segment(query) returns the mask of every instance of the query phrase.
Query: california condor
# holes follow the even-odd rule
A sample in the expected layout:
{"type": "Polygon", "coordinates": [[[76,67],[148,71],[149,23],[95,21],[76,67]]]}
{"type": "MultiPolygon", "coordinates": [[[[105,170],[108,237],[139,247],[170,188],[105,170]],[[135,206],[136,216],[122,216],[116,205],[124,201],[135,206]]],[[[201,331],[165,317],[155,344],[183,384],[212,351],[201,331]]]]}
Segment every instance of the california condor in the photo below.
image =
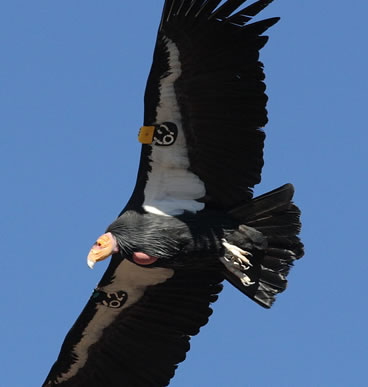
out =
{"type": "Polygon", "coordinates": [[[300,229],[300,210],[292,203],[293,187],[289,184],[256,198],[252,197],[252,189],[260,180],[263,163],[264,127],[267,122],[266,101],[263,67],[258,53],[268,40],[262,33],[277,22],[278,17],[251,23],[251,19],[273,0],[259,0],[240,9],[245,0],[165,0],[152,65],[145,93],[144,123],[137,138],[143,143],[136,186],[130,200],[118,217],[97,240],[88,254],[89,266],[112,255],[109,266],[81,314],[65,338],[59,355],[43,386],[134,387],[167,386],[179,363],[183,361],[189,348],[190,337],[197,334],[211,314],[210,304],[216,300],[225,279],[261,306],[270,308],[277,294],[286,288],[286,277],[294,261],[303,255],[303,247],[298,237],[300,229]]]}

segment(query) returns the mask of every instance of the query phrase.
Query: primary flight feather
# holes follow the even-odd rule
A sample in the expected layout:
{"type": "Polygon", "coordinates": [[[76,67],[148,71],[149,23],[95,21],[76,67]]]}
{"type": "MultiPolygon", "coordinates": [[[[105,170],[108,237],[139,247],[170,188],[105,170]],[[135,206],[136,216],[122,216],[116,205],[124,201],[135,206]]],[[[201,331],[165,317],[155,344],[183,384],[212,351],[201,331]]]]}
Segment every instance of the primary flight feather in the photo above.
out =
{"type": "Polygon", "coordinates": [[[263,162],[264,126],[267,122],[266,101],[263,67],[258,53],[268,40],[263,33],[279,20],[275,18],[254,22],[250,20],[273,0],[260,0],[241,8],[245,0],[166,0],[158,32],[152,67],[148,78],[145,96],[144,123],[139,133],[142,150],[136,186],[128,203],[118,217],[97,240],[88,255],[87,262],[90,267],[111,255],[110,264],[81,314],[65,338],[59,355],[43,386],[88,387],[124,386],[129,387],[168,386],[178,364],[185,359],[190,340],[208,320],[211,313],[210,304],[217,300],[224,278],[263,307],[270,308],[276,296],[286,288],[286,276],[294,261],[303,255],[303,247],[298,237],[300,229],[300,210],[292,203],[293,187],[289,184],[256,198],[252,199],[252,188],[260,181],[263,162]]]}

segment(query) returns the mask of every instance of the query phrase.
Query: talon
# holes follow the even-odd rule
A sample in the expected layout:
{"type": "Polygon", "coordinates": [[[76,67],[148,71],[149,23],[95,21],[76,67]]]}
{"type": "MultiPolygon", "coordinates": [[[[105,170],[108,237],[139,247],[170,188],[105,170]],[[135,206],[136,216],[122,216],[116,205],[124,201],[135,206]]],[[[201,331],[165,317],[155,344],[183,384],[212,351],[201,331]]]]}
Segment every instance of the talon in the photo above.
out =
{"type": "Polygon", "coordinates": [[[234,264],[229,262],[225,257],[219,257],[220,261],[225,265],[225,267],[237,277],[238,277],[244,286],[250,286],[254,284],[256,283],[250,279],[244,272],[235,267],[234,268],[234,264]]]}
{"type": "Polygon", "coordinates": [[[246,267],[247,268],[243,270],[246,270],[253,266],[247,257],[251,258],[252,257],[253,257],[252,253],[251,253],[240,248],[234,245],[229,244],[225,239],[222,239],[222,243],[225,248],[230,252],[232,256],[231,260],[235,265],[235,262],[238,262],[242,267],[242,265],[246,267]]]}
{"type": "Polygon", "coordinates": [[[236,276],[241,282],[245,286],[250,286],[256,283],[250,279],[245,273],[248,269],[253,266],[247,257],[251,258],[253,255],[249,252],[229,243],[224,239],[222,239],[222,243],[228,253],[221,257],[220,260],[228,270],[236,276]]]}
{"type": "Polygon", "coordinates": [[[244,286],[250,286],[256,283],[250,279],[247,275],[243,274],[243,277],[241,278],[240,279],[244,286]]]}

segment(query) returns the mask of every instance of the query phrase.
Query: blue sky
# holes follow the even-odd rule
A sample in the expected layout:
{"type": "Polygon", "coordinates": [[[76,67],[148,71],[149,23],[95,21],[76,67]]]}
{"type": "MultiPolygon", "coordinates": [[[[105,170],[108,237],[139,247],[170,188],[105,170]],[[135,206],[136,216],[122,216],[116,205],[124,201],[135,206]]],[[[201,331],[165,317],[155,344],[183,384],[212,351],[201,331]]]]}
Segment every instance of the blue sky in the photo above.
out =
{"type": "MultiPolygon", "coordinates": [[[[2,264],[2,312],[0,322],[1,387],[31,387],[40,385],[58,354],[62,341],[108,264],[100,263],[92,272],[86,265],[86,255],[91,245],[118,213],[129,197],[135,182],[139,153],[137,134],[143,115],[143,96],[163,0],[126,1],[66,0],[14,0],[0,3],[0,143],[2,264]]],[[[363,2],[301,2],[289,0],[275,0],[262,16],[281,16],[281,21],[269,31],[270,41],[261,54],[266,70],[269,115],[263,181],[255,190],[258,195],[288,182],[295,183],[295,200],[303,212],[303,240],[306,246],[306,254],[289,276],[289,287],[270,311],[264,310],[227,285],[214,309],[210,322],[192,342],[192,349],[171,383],[172,387],[258,387],[365,386],[367,353],[367,302],[365,297],[368,268],[366,247],[367,209],[367,77],[368,59],[366,47],[368,5],[363,2]]]]}

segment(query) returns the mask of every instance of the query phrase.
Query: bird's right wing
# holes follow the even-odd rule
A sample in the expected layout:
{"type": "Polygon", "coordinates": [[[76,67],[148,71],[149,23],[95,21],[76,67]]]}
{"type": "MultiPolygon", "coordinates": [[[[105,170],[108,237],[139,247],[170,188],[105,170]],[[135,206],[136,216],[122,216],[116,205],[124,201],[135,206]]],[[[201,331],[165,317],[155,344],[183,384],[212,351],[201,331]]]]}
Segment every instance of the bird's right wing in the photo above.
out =
{"type": "Polygon", "coordinates": [[[151,387],[166,386],[173,376],[178,363],[183,361],[189,348],[189,337],[197,334],[201,326],[206,324],[211,313],[210,303],[214,302],[222,288],[221,282],[224,278],[216,271],[207,269],[197,270],[182,268],[176,270],[164,268],[145,268],[125,260],[121,263],[121,256],[112,257],[109,268],[79,317],[65,338],[58,358],[52,368],[43,386],[78,387],[114,387],[118,386],[141,387],[151,387]]]}

